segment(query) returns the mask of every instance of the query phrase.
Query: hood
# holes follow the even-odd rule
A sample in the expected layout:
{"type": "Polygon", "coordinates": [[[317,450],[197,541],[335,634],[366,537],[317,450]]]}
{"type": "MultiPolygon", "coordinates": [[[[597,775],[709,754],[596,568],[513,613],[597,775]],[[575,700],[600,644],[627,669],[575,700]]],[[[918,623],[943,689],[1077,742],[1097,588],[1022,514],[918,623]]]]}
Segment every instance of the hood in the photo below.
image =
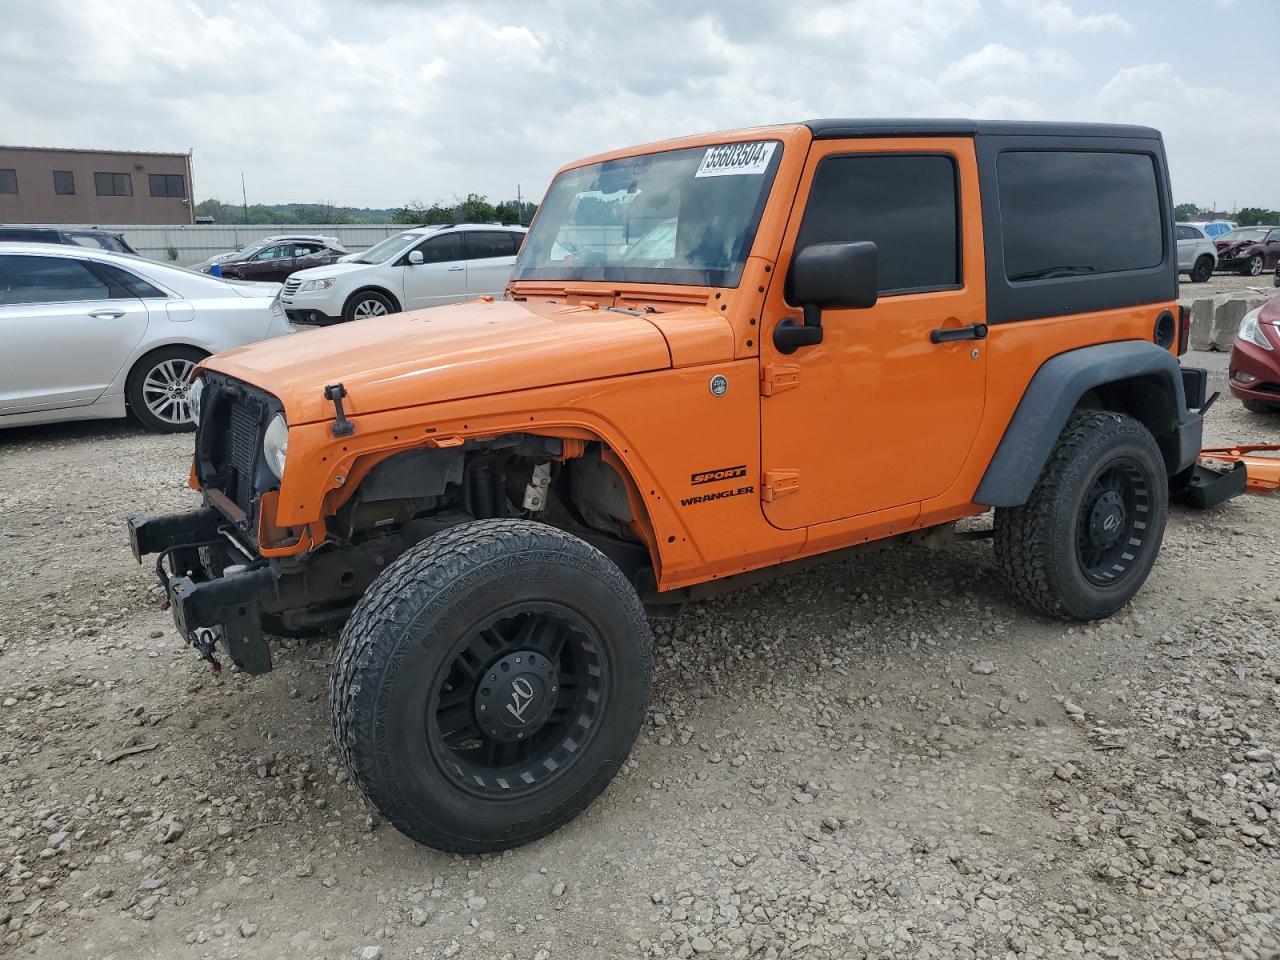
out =
{"type": "Polygon", "coordinates": [[[290,276],[291,279],[298,278],[303,280],[310,279],[340,276],[344,274],[366,269],[374,265],[370,264],[349,262],[343,259],[327,265],[309,268],[293,272],[290,276]]]}
{"type": "Polygon", "coordinates": [[[655,324],[640,316],[577,305],[507,301],[476,301],[352,322],[234,349],[206,360],[207,367],[265,389],[282,401],[290,425],[333,419],[334,406],[322,396],[326,385],[342,383],[347,393],[343,408],[352,416],[409,406],[668,369],[672,362],[666,339],[655,324]]]}
{"type": "Polygon", "coordinates": [[[1265,303],[1262,307],[1257,318],[1259,322],[1280,326],[1280,295],[1277,295],[1265,303]]]}

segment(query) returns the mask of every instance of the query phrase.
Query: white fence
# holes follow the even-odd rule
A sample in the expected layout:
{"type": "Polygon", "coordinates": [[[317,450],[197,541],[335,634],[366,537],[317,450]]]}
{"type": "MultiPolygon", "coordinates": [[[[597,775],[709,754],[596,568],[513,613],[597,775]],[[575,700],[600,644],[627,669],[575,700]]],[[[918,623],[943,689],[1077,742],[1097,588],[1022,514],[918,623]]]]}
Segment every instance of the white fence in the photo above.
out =
{"type": "Polygon", "coordinates": [[[239,249],[249,243],[266,237],[287,234],[321,235],[337,237],[350,253],[360,251],[407,228],[402,224],[227,225],[116,225],[104,224],[82,225],[49,224],[54,227],[89,226],[123,234],[128,243],[142,256],[160,261],[170,262],[169,250],[177,250],[176,264],[185,266],[202,261],[215,254],[239,249]]]}

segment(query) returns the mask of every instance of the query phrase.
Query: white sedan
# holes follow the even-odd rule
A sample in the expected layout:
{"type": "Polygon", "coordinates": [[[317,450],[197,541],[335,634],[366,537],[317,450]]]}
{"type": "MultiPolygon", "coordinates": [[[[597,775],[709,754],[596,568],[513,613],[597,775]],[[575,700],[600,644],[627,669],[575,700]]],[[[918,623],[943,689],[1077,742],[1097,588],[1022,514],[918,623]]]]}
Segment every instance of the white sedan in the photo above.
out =
{"type": "Polygon", "coordinates": [[[293,332],[278,301],[279,284],[230,282],[132,256],[72,247],[27,243],[0,243],[0,428],[58,421],[124,417],[129,411],[149,429],[170,432],[193,428],[188,391],[192,372],[204,357],[238,346],[293,332]]]}

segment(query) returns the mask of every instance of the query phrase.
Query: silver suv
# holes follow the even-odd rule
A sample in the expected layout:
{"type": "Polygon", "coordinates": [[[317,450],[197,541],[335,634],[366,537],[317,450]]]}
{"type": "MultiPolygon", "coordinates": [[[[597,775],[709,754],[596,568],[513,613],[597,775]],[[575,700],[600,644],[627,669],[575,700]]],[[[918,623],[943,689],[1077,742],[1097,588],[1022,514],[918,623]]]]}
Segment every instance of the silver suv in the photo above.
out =
{"type": "Polygon", "coordinates": [[[1211,277],[1217,264],[1217,254],[1215,244],[1205,234],[1199,225],[1178,222],[1175,226],[1177,244],[1179,273],[1187,273],[1191,282],[1200,283],[1208,281],[1211,277]]]}

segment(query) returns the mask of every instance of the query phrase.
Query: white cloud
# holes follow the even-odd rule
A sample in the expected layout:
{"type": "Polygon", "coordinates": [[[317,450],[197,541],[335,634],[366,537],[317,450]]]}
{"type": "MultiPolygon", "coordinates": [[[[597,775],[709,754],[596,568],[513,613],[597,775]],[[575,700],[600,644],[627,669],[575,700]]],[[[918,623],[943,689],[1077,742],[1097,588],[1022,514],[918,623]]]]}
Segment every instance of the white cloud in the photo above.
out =
{"type": "Polygon", "coordinates": [[[1109,12],[1078,15],[1064,0],[1005,0],[1006,5],[1023,13],[1030,19],[1054,33],[1068,34],[1114,30],[1130,34],[1134,30],[1127,19],[1115,12],[1109,12]]]}
{"type": "Polygon", "coordinates": [[[999,43],[989,43],[980,49],[969,53],[948,65],[941,73],[940,80],[944,83],[959,83],[974,82],[986,84],[1005,84],[1021,81],[1035,74],[1067,76],[1075,72],[1079,67],[1070,56],[1060,51],[1043,49],[1031,55],[999,43]]]}

